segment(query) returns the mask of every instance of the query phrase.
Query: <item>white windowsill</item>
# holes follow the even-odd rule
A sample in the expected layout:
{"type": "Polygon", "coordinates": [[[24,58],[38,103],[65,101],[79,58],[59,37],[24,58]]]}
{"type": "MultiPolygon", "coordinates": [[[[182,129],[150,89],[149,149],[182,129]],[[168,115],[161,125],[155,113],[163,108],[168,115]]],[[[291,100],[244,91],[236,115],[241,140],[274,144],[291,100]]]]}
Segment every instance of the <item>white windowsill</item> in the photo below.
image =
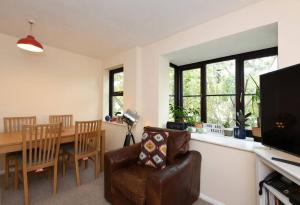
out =
{"type": "Polygon", "coordinates": [[[255,142],[252,138],[248,138],[244,140],[231,137],[227,137],[220,134],[210,133],[205,134],[191,133],[191,139],[196,141],[200,141],[208,143],[226,147],[237,149],[245,151],[254,152],[255,149],[264,148],[266,147],[259,142],[255,142]]]}
{"type": "Polygon", "coordinates": [[[115,122],[111,122],[103,120],[102,122],[110,125],[114,125],[126,127],[127,125],[123,123],[123,124],[115,122]]]}

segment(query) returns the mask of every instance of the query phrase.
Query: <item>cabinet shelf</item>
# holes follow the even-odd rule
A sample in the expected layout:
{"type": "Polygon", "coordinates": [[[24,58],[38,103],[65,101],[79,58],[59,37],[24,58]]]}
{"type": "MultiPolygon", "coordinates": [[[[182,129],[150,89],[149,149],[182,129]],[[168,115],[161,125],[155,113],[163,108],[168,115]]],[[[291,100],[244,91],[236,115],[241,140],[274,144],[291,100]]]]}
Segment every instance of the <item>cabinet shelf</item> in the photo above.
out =
{"type": "Polygon", "coordinates": [[[270,185],[264,184],[264,187],[270,192],[283,203],[286,205],[292,205],[289,201],[289,199],[283,194],[271,186],[270,185]]]}

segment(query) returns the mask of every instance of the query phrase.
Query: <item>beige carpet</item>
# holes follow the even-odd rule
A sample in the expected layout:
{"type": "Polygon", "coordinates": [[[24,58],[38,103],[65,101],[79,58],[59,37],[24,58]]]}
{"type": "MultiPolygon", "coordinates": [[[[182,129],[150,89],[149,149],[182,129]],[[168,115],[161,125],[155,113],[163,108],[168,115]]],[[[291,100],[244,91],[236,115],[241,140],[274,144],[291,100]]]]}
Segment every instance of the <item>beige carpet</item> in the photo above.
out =
{"type": "MultiPolygon", "coordinates": [[[[56,195],[52,195],[52,182],[50,178],[44,173],[39,175],[34,175],[30,176],[29,183],[30,204],[33,205],[92,205],[96,204],[103,205],[109,205],[109,203],[105,201],[103,194],[103,188],[104,184],[103,179],[103,174],[101,174],[99,178],[95,180],[94,177],[92,164],[90,164],[89,168],[85,170],[82,167],[81,172],[81,179],[82,181],[81,186],[77,187],[75,184],[75,179],[73,170],[71,168],[67,169],[67,175],[63,178],[62,178],[60,169],[59,171],[58,188],[58,192],[56,195]]],[[[13,191],[12,185],[10,182],[10,189],[3,191],[2,189],[2,205],[19,205],[23,204],[23,189],[21,184],[18,191],[13,191]]],[[[193,205],[210,205],[207,203],[199,200],[193,205]]]]}

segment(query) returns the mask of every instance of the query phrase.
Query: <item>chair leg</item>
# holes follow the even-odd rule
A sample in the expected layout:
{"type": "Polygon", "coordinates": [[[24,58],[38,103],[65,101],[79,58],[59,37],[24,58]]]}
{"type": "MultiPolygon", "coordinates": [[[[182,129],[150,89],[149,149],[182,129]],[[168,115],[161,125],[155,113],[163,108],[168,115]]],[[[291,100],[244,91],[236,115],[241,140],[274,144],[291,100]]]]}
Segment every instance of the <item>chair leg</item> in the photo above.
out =
{"type": "Polygon", "coordinates": [[[63,152],[62,157],[62,176],[64,177],[65,176],[66,168],[66,162],[65,155],[63,152]]]}
{"type": "Polygon", "coordinates": [[[4,184],[4,190],[8,189],[8,185],[9,171],[9,160],[5,155],[5,163],[4,167],[5,165],[5,169],[4,172],[5,170],[4,175],[4,181],[3,186],[4,184]]]}
{"type": "Polygon", "coordinates": [[[53,174],[54,172],[53,177],[53,193],[56,194],[57,192],[57,174],[58,168],[57,163],[56,163],[53,168],[53,174]]]}
{"type": "Polygon", "coordinates": [[[76,177],[76,181],[78,187],[80,184],[80,180],[79,167],[79,163],[77,159],[75,159],[75,165],[76,177]]]}
{"type": "Polygon", "coordinates": [[[24,193],[24,205],[29,205],[29,196],[28,183],[28,179],[27,172],[23,170],[23,177],[24,193]]]}
{"type": "Polygon", "coordinates": [[[18,190],[19,176],[18,164],[18,160],[16,158],[15,160],[15,166],[14,181],[14,187],[15,191],[18,190]]]}
{"type": "Polygon", "coordinates": [[[95,178],[99,177],[98,176],[98,172],[99,168],[98,170],[99,164],[99,158],[98,153],[96,153],[95,158],[95,165],[94,163],[95,167],[94,165],[95,169],[95,178]]]}

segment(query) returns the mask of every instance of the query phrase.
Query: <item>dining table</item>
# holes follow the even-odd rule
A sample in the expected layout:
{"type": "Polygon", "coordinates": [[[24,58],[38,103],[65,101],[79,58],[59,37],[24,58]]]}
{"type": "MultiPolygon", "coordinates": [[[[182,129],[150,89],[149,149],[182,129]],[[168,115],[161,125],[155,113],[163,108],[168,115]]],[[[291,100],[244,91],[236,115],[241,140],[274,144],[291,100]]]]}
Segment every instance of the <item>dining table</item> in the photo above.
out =
{"type": "MultiPolygon", "coordinates": [[[[0,154],[5,154],[18,151],[22,151],[22,142],[23,144],[22,137],[22,132],[12,132],[8,133],[0,133],[0,154]]],[[[61,144],[69,143],[75,141],[75,126],[64,128],[63,128],[61,136],[61,144]]],[[[102,171],[104,167],[104,163],[105,143],[105,130],[101,130],[101,133],[98,147],[100,163],[99,170],[97,171],[102,171]]]]}
{"type": "MultiPolygon", "coordinates": [[[[22,132],[11,132],[9,133],[0,133],[0,154],[7,154],[12,152],[21,151],[22,151],[22,142],[23,144],[22,137],[22,132]]],[[[98,172],[103,171],[104,167],[104,163],[105,143],[105,131],[103,128],[101,131],[98,147],[100,164],[98,172]]],[[[61,144],[69,143],[75,141],[75,126],[64,128],[63,129],[61,135],[61,144]]],[[[1,205],[2,199],[3,186],[0,186],[0,205],[1,205]]]]}

